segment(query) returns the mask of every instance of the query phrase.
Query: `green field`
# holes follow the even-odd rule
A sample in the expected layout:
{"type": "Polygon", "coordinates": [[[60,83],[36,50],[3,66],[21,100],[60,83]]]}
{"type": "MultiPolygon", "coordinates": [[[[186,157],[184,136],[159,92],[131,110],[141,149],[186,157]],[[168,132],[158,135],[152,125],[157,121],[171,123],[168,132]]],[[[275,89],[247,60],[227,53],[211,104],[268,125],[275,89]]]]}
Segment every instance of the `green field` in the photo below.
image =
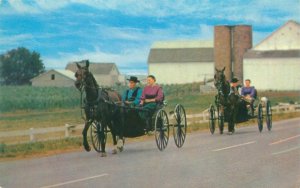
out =
{"type": "MultiPolygon", "coordinates": [[[[63,126],[67,123],[72,124],[76,124],[83,123],[80,112],[80,92],[74,88],[56,88],[21,86],[0,86],[0,131],[4,131],[21,129],[36,128],[55,126],[63,126]]],[[[197,88],[199,88],[199,84],[188,84],[186,85],[167,85],[163,87],[168,105],[167,106],[167,111],[173,110],[173,109],[178,102],[184,106],[188,114],[195,113],[199,113],[208,108],[210,104],[214,102],[214,94],[200,94],[197,88]]],[[[259,92],[259,96],[268,96],[274,105],[279,102],[296,102],[300,103],[300,92],[270,92],[259,92]]],[[[124,87],[115,88],[120,92],[124,91],[124,87]]]]}

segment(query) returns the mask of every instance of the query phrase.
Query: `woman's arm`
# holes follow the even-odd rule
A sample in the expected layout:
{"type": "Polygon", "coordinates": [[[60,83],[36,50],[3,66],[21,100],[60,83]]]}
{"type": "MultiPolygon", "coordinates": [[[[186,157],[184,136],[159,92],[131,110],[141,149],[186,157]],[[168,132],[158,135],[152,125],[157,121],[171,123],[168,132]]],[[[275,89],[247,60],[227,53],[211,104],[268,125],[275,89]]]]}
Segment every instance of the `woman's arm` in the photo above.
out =
{"type": "Polygon", "coordinates": [[[157,97],[155,99],[156,102],[163,102],[164,96],[163,92],[161,87],[159,87],[157,93],[157,97]]]}

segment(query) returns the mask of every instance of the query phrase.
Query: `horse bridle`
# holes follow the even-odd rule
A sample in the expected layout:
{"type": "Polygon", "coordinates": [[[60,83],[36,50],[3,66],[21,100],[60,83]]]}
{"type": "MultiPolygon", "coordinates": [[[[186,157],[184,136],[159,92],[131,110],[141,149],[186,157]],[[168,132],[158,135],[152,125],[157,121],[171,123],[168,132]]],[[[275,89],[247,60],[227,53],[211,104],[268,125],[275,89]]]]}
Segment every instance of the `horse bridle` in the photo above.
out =
{"type": "MultiPolygon", "coordinates": [[[[217,89],[219,94],[223,96],[225,96],[225,95],[222,90],[222,84],[223,84],[225,80],[225,76],[222,74],[221,73],[221,78],[216,81],[215,85],[217,89]]],[[[216,80],[216,75],[215,78],[216,80]]]]}

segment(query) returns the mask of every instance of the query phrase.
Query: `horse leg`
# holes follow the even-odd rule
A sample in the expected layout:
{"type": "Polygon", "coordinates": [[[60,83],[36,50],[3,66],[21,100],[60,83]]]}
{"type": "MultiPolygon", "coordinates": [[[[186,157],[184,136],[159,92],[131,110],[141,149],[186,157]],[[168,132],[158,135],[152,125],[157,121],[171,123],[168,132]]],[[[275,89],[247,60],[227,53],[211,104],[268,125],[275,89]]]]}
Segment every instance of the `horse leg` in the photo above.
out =
{"type": "Polygon", "coordinates": [[[87,134],[90,124],[89,122],[86,122],[84,128],[82,132],[83,138],[83,144],[84,148],[87,152],[91,151],[91,149],[87,140],[87,134]]]}
{"type": "Polygon", "coordinates": [[[101,149],[101,155],[99,156],[103,157],[106,157],[107,155],[105,149],[106,145],[106,141],[105,124],[101,124],[100,131],[98,131],[99,135],[98,135],[100,139],[101,149]]]}
{"type": "Polygon", "coordinates": [[[232,134],[233,130],[232,125],[233,127],[233,112],[231,108],[229,113],[228,120],[228,133],[231,134],[232,134]]]}
{"type": "Polygon", "coordinates": [[[113,143],[114,149],[112,150],[112,154],[117,154],[118,149],[117,148],[117,137],[115,132],[112,128],[111,131],[112,136],[113,140],[113,143]]]}
{"type": "Polygon", "coordinates": [[[119,117],[120,120],[119,125],[119,139],[117,144],[117,148],[121,153],[124,149],[124,128],[125,118],[124,113],[125,113],[124,109],[122,110],[120,110],[119,115],[120,119],[119,117]]]}

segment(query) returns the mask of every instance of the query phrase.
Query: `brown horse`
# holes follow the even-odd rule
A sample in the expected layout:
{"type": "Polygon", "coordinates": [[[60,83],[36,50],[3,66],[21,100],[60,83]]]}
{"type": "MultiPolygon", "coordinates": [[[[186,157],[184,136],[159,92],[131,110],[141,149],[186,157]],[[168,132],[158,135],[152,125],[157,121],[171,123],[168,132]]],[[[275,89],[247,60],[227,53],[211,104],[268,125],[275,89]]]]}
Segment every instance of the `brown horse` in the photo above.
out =
{"type": "MultiPolygon", "coordinates": [[[[80,62],[85,64],[85,66],[81,66],[81,65],[77,63],[78,70],[75,74],[76,79],[75,84],[76,88],[81,92],[85,92],[86,96],[84,107],[85,115],[85,124],[84,128],[82,132],[83,138],[83,145],[86,151],[90,151],[91,149],[87,140],[87,133],[90,126],[92,122],[96,122],[102,125],[101,129],[98,133],[98,138],[100,138],[101,150],[101,156],[106,156],[105,146],[106,142],[105,134],[106,127],[109,127],[112,135],[113,141],[114,146],[118,145],[116,135],[123,139],[123,120],[120,109],[116,108],[116,103],[120,103],[122,99],[120,95],[116,91],[100,88],[99,87],[93,75],[89,70],[89,60],[84,60],[80,62]]],[[[113,154],[117,153],[117,148],[113,149],[113,154]]],[[[120,150],[124,148],[121,146],[120,150]]]]}
{"type": "MultiPolygon", "coordinates": [[[[235,125],[237,121],[236,120],[238,112],[239,104],[239,97],[232,92],[231,91],[230,83],[227,81],[225,75],[224,76],[225,67],[221,70],[215,69],[216,71],[214,78],[214,84],[218,91],[218,93],[215,98],[215,103],[217,107],[218,115],[220,119],[218,120],[223,124],[225,119],[228,123],[228,131],[231,135],[235,130],[235,125]]],[[[223,127],[224,125],[221,125],[220,130],[221,135],[223,132],[223,127]]]]}

